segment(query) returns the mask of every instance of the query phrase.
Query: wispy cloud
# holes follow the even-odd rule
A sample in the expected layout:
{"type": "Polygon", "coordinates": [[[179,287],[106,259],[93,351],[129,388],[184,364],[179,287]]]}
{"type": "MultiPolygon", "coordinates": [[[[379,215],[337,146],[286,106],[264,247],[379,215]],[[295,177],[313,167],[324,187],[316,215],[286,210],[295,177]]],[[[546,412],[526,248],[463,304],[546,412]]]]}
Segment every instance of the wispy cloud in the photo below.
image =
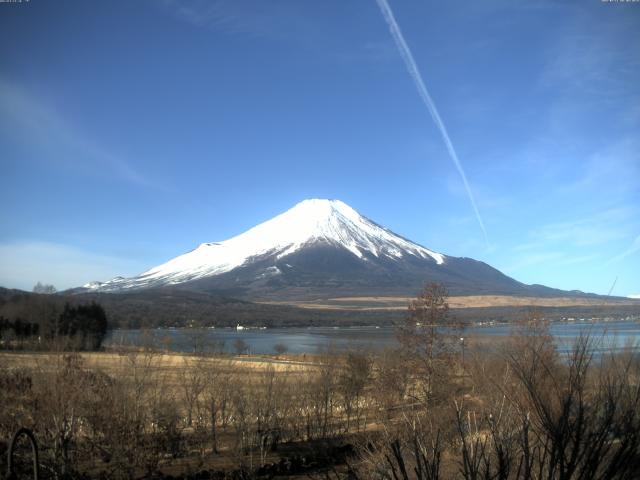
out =
{"type": "Polygon", "coordinates": [[[397,58],[397,52],[393,45],[388,42],[382,41],[367,41],[361,44],[352,46],[349,48],[344,48],[335,53],[335,57],[340,61],[349,63],[356,62],[369,62],[373,63],[393,61],[397,58]]]}
{"type": "Polygon", "coordinates": [[[588,94],[594,100],[609,102],[635,92],[636,74],[640,61],[635,50],[624,46],[637,43],[640,38],[640,33],[637,28],[637,18],[617,16],[613,17],[598,16],[597,28],[593,28],[593,17],[578,8],[572,8],[573,22],[568,22],[558,37],[561,41],[551,44],[547,56],[549,60],[542,73],[540,79],[542,85],[570,95],[588,94]]]}
{"type": "Polygon", "coordinates": [[[559,222],[549,223],[535,229],[530,233],[531,241],[515,246],[513,251],[523,251],[546,247],[550,244],[561,244],[568,247],[582,247],[602,245],[614,240],[619,240],[627,237],[634,211],[625,207],[619,207],[598,212],[586,217],[559,222]]]}
{"type": "Polygon", "coordinates": [[[600,257],[596,254],[592,254],[575,256],[570,253],[552,251],[550,252],[538,252],[526,255],[516,260],[505,268],[505,272],[517,272],[525,268],[540,265],[551,264],[555,266],[568,266],[581,264],[591,262],[600,257]]]}
{"type": "Polygon", "coordinates": [[[6,243],[0,244],[0,286],[30,290],[38,281],[55,285],[59,290],[80,286],[94,280],[104,281],[119,275],[128,276],[136,274],[148,268],[137,260],[101,255],[72,246],[43,242],[24,242],[22,243],[6,243]]]}
{"type": "Polygon", "coordinates": [[[240,2],[233,0],[164,0],[158,3],[163,10],[178,19],[199,28],[205,28],[235,34],[241,34],[260,38],[265,37],[279,37],[288,35],[292,32],[305,33],[313,25],[310,17],[301,13],[302,6],[297,2],[265,2],[261,0],[247,0],[240,2]]]}
{"type": "Polygon", "coordinates": [[[529,266],[548,263],[557,261],[566,255],[561,252],[537,252],[539,253],[530,254],[516,261],[503,269],[507,272],[515,272],[529,266]]]}
{"type": "Polygon", "coordinates": [[[549,263],[558,266],[566,266],[591,263],[600,267],[606,266],[634,253],[640,249],[640,237],[636,238],[636,242],[628,250],[610,260],[605,261],[611,250],[611,245],[617,245],[629,236],[631,230],[634,226],[635,210],[625,207],[618,207],[593,213],[592,215],[560,222],[548,223],[530,231],[528,241],[515,245],[511,248],[514,258],[512,263],[506,270],[514,272],[535,265],[549,263]]]}
{"type": "Polygon", "coordinates": [[[558,263],[561,265],[572,265],[585,263],[594,261],[601,257],[600,255],[596,254],[588,254],[590,255],[574,256],[568,256],[558,263]]]}
{"type": "Polygon", "coordinates": [[[640,252],[640,234],[634,240],[629,248],[621,253],[615,256],[608,261],[607,264],[617,263],[626,258],[639,252],[640,252]]]}
{"type": "Polygon", "coordinates": [[[463,183],[471,205],[483,234],[487,246],[489,246],[488,236],[481,216],[465,173],[446,128],[428,91],[412,54],[406,42],[387,0],[377,0],[378,5],[389,28],[392,36],[409,73],[414,82],[419,95],[440,132],[445,143],[448,153],[458,172],[463,183]]]}
{"type": "Polygon", "coordinates": [[[92,142],[53,108],[36,99],[22,88],[0,78],[0,117],[5,128],[11,128],[12,137],[31,148],[36,148],[46,153],[40,157],[63,164],[92,166],[91,170],[110,172],[124,181],[143,187],[157,187],[157,185],[139,172],[127,161],[92,142]]]}
{"type": "Polygon", "coordinates": [[[640,179],[640,145],[636,136],[622,138],[592,153],[586,159],[581,175],[575,180],[566,184],[563,188],[564,193],[571,195],[576,194],[595,194],[601,196],[610,201],[628,198],[628,195],[638,191],[638,179],[640,179]]]}
{"type": "Polygon", "coordinates": [[[241,21],[241,18],[231,12],[229,8],[229,2],[222,0],[203,1],[199,0],[190,0],[186,1],[172,0],[165,0],[160,2],[163,7],[172,12],[179,18],[198,27],[211,26],[215,26],[225,28],[237,28],[241,21]]]}

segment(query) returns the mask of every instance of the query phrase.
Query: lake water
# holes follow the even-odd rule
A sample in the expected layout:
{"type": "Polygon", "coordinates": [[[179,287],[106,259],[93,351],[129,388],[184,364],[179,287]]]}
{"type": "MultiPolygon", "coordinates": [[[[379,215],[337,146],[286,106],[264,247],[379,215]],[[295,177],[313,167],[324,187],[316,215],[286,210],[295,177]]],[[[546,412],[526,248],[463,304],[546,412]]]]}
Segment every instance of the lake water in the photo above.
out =
{"type": "MultiPolygon", "coordinates": [[[[145,331],[137,330],[115,330],[110,332],[105,342],[106,346],[131,345],[140,346],[148,344],[180,352],[192,352],[196,350],[236,352],[237,348],[246,347],[247,353],[260,354],[273,354],[277,345],[284,345],[289,353],[306,353],[313,354],[330,348],[340,352],[350,348],[361,349],[380,349],[397,345],[393,327],[375,327],[327,327],[255,329],[158,329],[145,331]]],[[[596,350],[600,352],[620,349],[632,343],[636,351],[640,351],[640,321],[621,321],[595,322],[553,323],[550,329],[560,351],[568,351],[579,336],[589,333],[595,344],[596,350]]],[[[468,328],[460,333],[460,337],[471,336],[503,337],[510,334],[513,326],[502,324],[468,328]]]]}

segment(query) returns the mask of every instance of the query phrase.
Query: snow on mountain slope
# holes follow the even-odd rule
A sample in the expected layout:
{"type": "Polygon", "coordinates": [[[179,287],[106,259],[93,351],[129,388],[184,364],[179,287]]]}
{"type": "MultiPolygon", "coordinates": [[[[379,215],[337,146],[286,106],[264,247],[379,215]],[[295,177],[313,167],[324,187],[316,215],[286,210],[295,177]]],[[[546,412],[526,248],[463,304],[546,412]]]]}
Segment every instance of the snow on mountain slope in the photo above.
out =
{"type": "MultiPolygon", "coordinates": [[[[147,271],[136,277],[127,279],[119,277],[106,283],[95,282],[85,285],[87,289],[101,291],[116,291],[175,284],[225,273],[265,255],[272,255],[280,259],[301,249],[305,246],[320,242],[327,243],[344,248],[363,261],[367,261],[366,255],[399,259],[409,255],[430,260],[439,265],[445,263],[446,257],[409,241],[374,223],[341,201],[336,200],[310,199],[302,202],[285,212],[231,239],[217,243],[203,243],[193,250],[147,271]]],[[[277,268],[271,273],[278,274],[277,268]]]]}

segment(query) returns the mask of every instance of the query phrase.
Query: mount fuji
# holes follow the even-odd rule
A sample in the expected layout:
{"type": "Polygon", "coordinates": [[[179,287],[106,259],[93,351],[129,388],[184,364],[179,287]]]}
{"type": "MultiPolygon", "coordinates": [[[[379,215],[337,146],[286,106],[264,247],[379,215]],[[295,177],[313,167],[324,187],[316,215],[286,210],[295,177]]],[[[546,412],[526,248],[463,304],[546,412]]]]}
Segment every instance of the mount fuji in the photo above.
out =
{"type": "Polygon", "coordinates": [[[235,237],[221,242],[203,243],[193,250],[132,278],[117,277],[107,282],[92,282],[77,290],[78,292],[119,293],[166,287],[197,292],[213,292],[251,299],[302,299],[343,296],[402,295],[413,296],[428,281],[442,282],[452,295],[472,295],[485,294],[554,296],[568,293],[538,285],[525,285],[503,274],[485,263],[468,258],[453,257],[436,252],[408,240],[373,222],[340,200],[311,199],[303,201],[287,211],[235,237]]]}

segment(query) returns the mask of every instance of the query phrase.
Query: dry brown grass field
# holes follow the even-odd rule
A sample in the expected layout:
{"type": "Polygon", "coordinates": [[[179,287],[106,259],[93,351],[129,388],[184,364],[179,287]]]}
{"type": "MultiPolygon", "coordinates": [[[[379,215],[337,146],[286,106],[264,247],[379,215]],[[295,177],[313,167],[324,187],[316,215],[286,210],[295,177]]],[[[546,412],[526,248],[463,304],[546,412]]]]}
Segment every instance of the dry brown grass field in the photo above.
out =
{"type": "MultiPolygon", "coordinates": [[[[231,357],[214,356],[208,357],[176,353],[154,352],[152,353],[132,350],[117,352],[84,352],[77,354],[86,368],[101,370],[112,375],[120,375],[129,369],[132,357],[141,357],[150,354],[154,370],[176,376],[196,361],[205,368],[224,368],[239,373],[248,375],[265,371],[269,369],[285,373],[298,373],[312,371],[316,366],[312,356],[305,356],[310,360],[302,360],[301,356],[285,355],[277,357],[253,357],[243,356],[231,357]]],[[[6,368],[36,368],[44,370],[55,368],[60,357],[67,353],[41,352],[16,352],[0,351],[0,362],[6,368]]]]}
{"type": "MultiPolygon", "coordinates": [[[[600,306],[598,307],[629,305],[639,305],[639,301],[631,299],[606,299],[582,297],[527,297],[492,295],[475,295],[473,296],[451,296],[448,300],[450,308],[460,309],[469,308],[504,307],[559,307],[582,306],[600,306]]],[[[272,301],[261,303],[284,305],[294,305],[298,307],[312,309],[357,310],[405,310],[412,298],[408,297],[381,296],[377,297],[342,297],[323,299],[312,301],[286,301],[280,302],[272,301]]]]}

